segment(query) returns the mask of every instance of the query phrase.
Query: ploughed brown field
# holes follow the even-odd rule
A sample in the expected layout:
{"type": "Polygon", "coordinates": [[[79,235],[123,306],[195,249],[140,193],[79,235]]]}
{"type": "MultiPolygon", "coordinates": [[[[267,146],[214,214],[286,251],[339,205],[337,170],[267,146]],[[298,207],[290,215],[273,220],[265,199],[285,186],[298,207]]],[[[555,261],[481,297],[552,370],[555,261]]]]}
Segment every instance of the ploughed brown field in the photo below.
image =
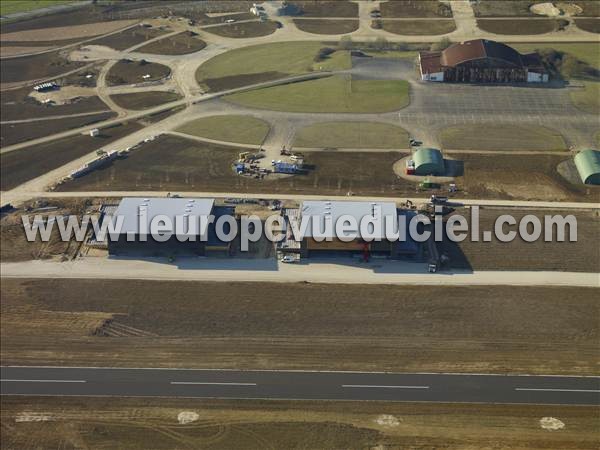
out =
{"type": "Polygon", "coordinates": [[[463,287],[202,282],[62,279],[51,280],[3,279],[0,322],[2,335],[1,360],[2,365],[90,365],[144,367],[241,368],[348,370],[416,372],[463,372],[595,375],[598,371],[600,351],[597,345],[599,335],[597,290],[590,288],[498,287],[463,287]]]}
{"type": "MultiPolygon", "coordinates": [[[[73,117],[12,124],[9,123],[0,125],[0,146],[3,147],[27,141],[58,133],[64,131],[85,126],[110,119],[117,115],[111,111],[97,114],[77,116],[73,117]]],[[[102,109],[108,109],[106,106],[102,109]]]]}
{"type": "Polygon", "coordinates": [[[582,449],[593,448],[600,437],[597,425],[597,408],[573,406],[425,404],[383,402],[341,402],[233,400],[110,398],[60,398],[2,397],[2,429],[0,437],[7,448],[134,448],[171,449],[175,448],[248,449],[307,449],[425,448],[582,449]],[[553,416],[566,424],[562,430],[551,431],[540,428],[540,418],[553,416]],[[197,420],[182,425],[177,418],[183,413],[198,414],[197,420]]]}
{"type": "MultiPolygon", "coordinates": [[[[586,210],[516,209],[493,207],[485,207],[479,209],[479,223],[480,229],[479,242],[473,242],[468,236],[463,242],[455,243],[447,240],[439,244],[439,249],[449,255],[451,267],[458,269],[485,270],[537,270],[583,272],[600,272],[600,252],[596,246],[589,243],[600,241],[600,215],[598,211],[586,210]],[[531,243],[518,238],[509,243],[501,242],[494,237],[491,242],[483,242],[481,233],[488,230],[493,232],[495,220],[502,215],[511,215],[518,223],[526,214],[538,217],[542,225],[542,238],[531,243]],[[569,228],[565,233],[566,242],[556,242],[556,231],[553,232],[553,242],[544,242],[544,216],[556,216],[573,215],[576,220],[577,242],[569,242],[569,228]]],[[[460,209],[455,212],[470,221],[472,212],[467,209],[460,209]]],[[[504,231],[518,231],[518,225],[504,225],[504,231]]]]}
{"type": "MultiPolygon", "coordinates": [[[[143,190],[229,192],[254,192],[346,195],[349,191],[356,195],[399,196],[427,195],[431,192],[417,192],[417,183],[400,178],[393,171],[393,164],[406,155],[399,152],[384,152],[378,153],[325,151],[308,153],[304,161],[308,169],[307,174],[261,180],[237,176],[231,166],[238,157],[240,150],[206,143],[201,143],[176,136],[163,135],[131,152],[127,159],[115,161],[112,165],[61,186],[62,191],[143,190]]],[[[564,200],[595,201],[600,198],[600,190],[570,183],[556,172],[556,165],[568,158],[563,155],[522,155],[453,153],[451,157],[464,163],[464,176],[456,179],[461,190],[457,195],[469,198],[494,198],[532,200],[564,200]]]]}
{"type": "Polygon", "coordinates": [[[9,152],[0,154],[0,187],[3,191],[12,189],[20,184],[49,172],[73,160],[83,156],[109,143],[140,129],[140,125],[136,122],[102,128],[100,136],[93,138],[88,135],[78,135],[40,144],[9,152]]]}

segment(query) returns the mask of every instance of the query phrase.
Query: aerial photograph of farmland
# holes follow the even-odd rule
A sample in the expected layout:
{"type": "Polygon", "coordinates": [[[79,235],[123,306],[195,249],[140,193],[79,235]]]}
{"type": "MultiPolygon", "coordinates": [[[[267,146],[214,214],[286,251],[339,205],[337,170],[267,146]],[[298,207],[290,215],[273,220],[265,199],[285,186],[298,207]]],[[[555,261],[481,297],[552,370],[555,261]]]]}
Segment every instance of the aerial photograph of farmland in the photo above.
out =
{"type": "Polygon", "coordinates": [[[600,449],[600,0],[286,0],[258,2],[239,0],[0,0],[0,449],[280,450],[505,449],[600,449]]]}

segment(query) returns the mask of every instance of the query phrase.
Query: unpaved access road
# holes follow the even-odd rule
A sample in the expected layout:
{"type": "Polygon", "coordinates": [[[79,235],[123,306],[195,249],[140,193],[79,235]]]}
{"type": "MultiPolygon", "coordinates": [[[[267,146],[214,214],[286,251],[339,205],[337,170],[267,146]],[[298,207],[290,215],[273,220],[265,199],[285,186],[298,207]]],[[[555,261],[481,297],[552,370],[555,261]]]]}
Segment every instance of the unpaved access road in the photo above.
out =
{"type": "Polygon", "coordinates": [[[426,272],[426,264],[381,260],[374,260],[369,263],[360,263],[349,258],[334,261],[315,258],[300,264],[283,264],[274,259],[260,259],[180,258],[171,263],[165,258],[150,258],[146,259],[86,257],[68,262],[40,261],[41,260],[0,264],[0,270],[2,278],[87,278],[110,279],[173,280],[187,280],[228,282],[232,280],[254,282],[300,282],[338,284],[447,285],[488,285],[600,287],[600,273],[588,273],[529,271],[484,271],[474,272],[454,270],[432,274],[426,272]]]}

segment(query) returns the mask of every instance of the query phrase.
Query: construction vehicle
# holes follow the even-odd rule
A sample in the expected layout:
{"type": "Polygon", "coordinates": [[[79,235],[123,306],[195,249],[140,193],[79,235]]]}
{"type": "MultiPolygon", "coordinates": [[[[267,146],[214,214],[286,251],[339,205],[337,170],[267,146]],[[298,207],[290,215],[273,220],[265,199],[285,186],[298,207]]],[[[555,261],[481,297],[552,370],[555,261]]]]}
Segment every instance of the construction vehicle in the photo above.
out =
{"type": "Polygon", "coordinates": [[[251,153],[247,151],[245,152],[243,152],[239,153],[239,158],[237,159],[241,162],[245,162],[246,157],[251,153]]]}

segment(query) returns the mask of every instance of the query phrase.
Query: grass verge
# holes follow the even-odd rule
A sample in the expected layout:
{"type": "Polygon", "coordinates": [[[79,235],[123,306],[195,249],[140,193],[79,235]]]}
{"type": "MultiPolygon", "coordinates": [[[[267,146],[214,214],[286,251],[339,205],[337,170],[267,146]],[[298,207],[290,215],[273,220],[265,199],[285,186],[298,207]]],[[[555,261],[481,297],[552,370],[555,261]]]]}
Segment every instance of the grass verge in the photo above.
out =
{"type": "Polygon", "coordinates": [[[433,18],[438,17],[452,17],[452,11],[449,5],[436,0],[421,0],[417,1],[411,0],[394,0],[383,2],[380,7],[382,17],[387,18],[408,18],[412,17],[416,18],[429,17],[433,18]]]}
{"type": "Polygon", "coordinates": [[[466,125],[446,128],[441,133],[441,141],[443,149],[464,150],[509,151],[523,150],[532,151],[567,151],[567,146],[561,134],[550,129],[539,126],[497,125],[482,127],[466,125]]]}
{"type": "Polygon", "coordinates": [[[167,66],[161,64],[142,61],[137,61],[121,60],[112,66],[107,74],[106,81],[109,86],[133,84],[137,84],[145,82],[158,81],[170,75],[171,69],[167,66]],[[148,78],[143,78],[148,75],[148,78]]]}
{"type": "Polygon", "coordinates": [[[590,18],[586,19],[575,19],[575,23],[577,27],[585,31],[596,33],[600,33],[600,18],[590,18]]]}
{"type": "Polygon", "coordinates": [[[230,115],[225,115],[221,116],[214,116],[201,118],[187,123],[177,129],[176,131],[195,136],[222,141],[246,144],[259,145],[263,143],[270,129],[270,125],[264,121],[250,116],[230,115]]]}
{"type": "Polygon", "coordinates": [[[234,94],[224,97],[228,101],[245,106],[278,111],[303,112],[364,113],[390,112],[401,109],[409,104],[409,83],[402,80],[385,81],[381,80],[354,80],[349,76],[333,76],[330,77],[249,91],[234,94]]]}
{"type": "Polygon", "coordinates": [[[384,123],[372,122],[326,122],[312,125],[302,128],[295,136],[293,145],[297,147],[320,148],[351,148],[374,149],[408,149],[408,133],[400,127],[384,123]]]}

